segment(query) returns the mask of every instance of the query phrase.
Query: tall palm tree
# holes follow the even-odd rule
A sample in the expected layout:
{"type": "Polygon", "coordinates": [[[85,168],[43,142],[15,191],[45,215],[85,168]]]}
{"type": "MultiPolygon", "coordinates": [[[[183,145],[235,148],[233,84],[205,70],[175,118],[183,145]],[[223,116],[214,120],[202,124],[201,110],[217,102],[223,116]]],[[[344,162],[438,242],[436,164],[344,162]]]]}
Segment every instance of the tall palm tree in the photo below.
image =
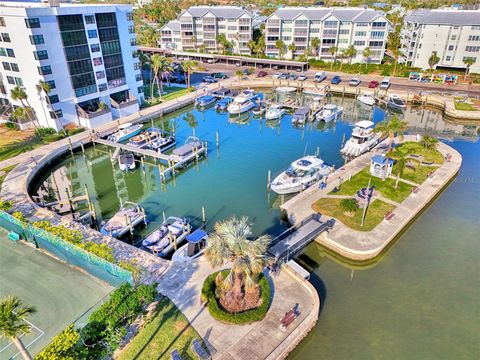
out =
{"type": "Polygon", "coordinates": [[[24,108],[29,120],[33,123],[36,128],[39,127],[35,123],[35,119],[33,114],[32,113],[32,109],[28,102],[28,96],[26,93],[24,88],[18,85],[11,89],[11,96],[12,100],[15,100],[20,102],[23,108],[24,108]]]}
{"type": "Polygon", "coordinates": [[[20,123],[22,123],[29,118],[26,111],[25,108],[21,107],[16,107],[13,111],[10,116],[13,121],[18,125],[20,123]]]}
{"type": "Polygon", "coordinates": [[[343,59],[344,59],[348,57],[348,53],[347,49],[343,49],[345,50],[339,51],[341,52],[336,55],[340,60],[340,67],[339,71],[342,71],[343,63],[343,59]]]}
{"type": "Polygon", "coordinates": [[[333,69],[333,66],[336,60],[336,55],[338,51],[338,48],[335,46],[330,46],[328,49],[328,51],[331,55],[332,57],[330,71],[333,69]]]}
{"type": "Polygon", "coordinates": [[[438,143],[439,142],[437,138],[429,135],[423,135],[420,141],[420,143],[424,148],[428,150],[432,150],[435,149],[438,143]]]}
{"type": "Polygon", "coordinates": [[[280,39],[278,39],[275,43],[275,47],[277,48],[280,60],[281,59],[283,59],[283,55],[285,54],[285,46],[286,48],[284,41],[280,39]]]}
{"type": "Polygon", "coordinates": [[[380,133],[384,136],[388,136],[390,140],[389,143],[388,151],[391,151],[395,135],[402,137],[407,128],[407,122],[399,120],[395,114],[390,121],[383,121],[377,124],[374,129],[375,132],[380,133]]]}
{"type": "Polygon", "coordinates": [[[317,37],[313,37],[311,40],[311,46],[313,49],[315,58],[318,58],[319,52],[319,47],[321,43],[320,40],[321,39],[317,37]]]}
{"type": "Polygon", "coordinates": [[[395,169],[396,179],[394,188],[397,190],[400,177],[403,175],[406,165],[406,158],[404,154],[402,152],[396,160],[395,169]]]}
{"type": "Polygon", "coordinates": [[[362,51],[362,55],[364,59],[366,68],[368,67],[368,60],[372,53],[371,49],[368,47],[367,47],[362,51]]]}
{"type": "Polygon", "coordinates": [[[465,59],[464,57],[463,63],[465,64],[466,68],[465,74],[464,76],[464,80],[466,80],[466,78],[470,71],[470,67],[476,62],[476,58],[470,57],[466,57],[465,59]]]}
{"type": "Polygon", "coordinates": [[[155,97],[154,94],[154,87],[155,81],[157,84],[157,91],[159,92],[159,96],[161,97],[160,84],[159,86],[158,75],[160,70],[161,64],[161,56],[158,54],[153,54],[151,58],[151,77],[153,77],[151,83],[151,98],[155,97]]]}
{"type": "Polygon", "coordinates": [[[26,321],[27,317],[28,317],[36,312],[35,307],[23,305],[22,301],[18,298],[13,296],[8,296],[0,302],[0,338],[5,338],[12,341],[18,349],[20,353],[25,360],[32,360],[32,358],[26,349],[20,338],[23,335],[31,332],[31,327],[26,321]]]}
{"type": "Polygon", "coordinates": [[[205,250],[205,254],[212,266],[216,267],[231,264],[230,272],[221,284],[223,292],[221,294],[225,301],[235,304],[240,304],[248,291],[257,287],[255,279],[258,274],[262,272],[265,266],[270,263],[270,258],[267,256],[266,251],[271,240],[270,236],[264,235],[254,240],[251,239],[252,234],[251,227],[246,216],[239,219],[233,217],[228,220],[217,222],[214,227],[214,232],[210,235],[207,249],[205,250]]]}
{"type": "Polygon", "coordinates": [[[48,95],[51,89],[49,83],[43,80],[40,80],[36,87],[39,94],[44,94],[45,100],[47,104],[48,110],[53,114],[57,124],[59,124],[64,134],[67,135],[67,133],[64,128],[63,125],[59,119],[57,114],[55,110],[53,108],[49,95],[48,95]]]}
{"type": "Polygon", "coordinates": [[[189,89],[191,84],[190,83],[190,78],[191,74],[196,67],[197,66],[197,62],[194,60],[187,60],[182,63],[182,67],[184,71],[187,75],[186,79],[186,83],[187,89],[189,89]]]}
{"type": "Polygon", "coordinates": [[[218,34],[216,38],[216,43],[221,46],[223,55],[225,55],[225,52],[227,48],[228,41],[225,34],[221,33],[222,34],[218,34]]]}
{"type": "Polygon", "coordinates": [[[440,58],[438,56],[436,51],[433,51],[431,55],[428,60],[428,65],[429,63],[430,70],[433,70],[434,66],[438,64],[440,60],[440,58]]]}
{"type": "Polygon", "coordinates": [[[345,50],[345,54],[346,56],[349,60],[349,64],[351,64],[354,57],[355,58],[357,54],[357,51],[353,45],[351,45],[345,50]]]}
{"type": "Polygon", "coordinates": [[[291,53],[291,58],[293,61],[294,57],[294,54],[296,50],[296,46],[293,42],[288,45],[288,49],[291,53]]]}
{"type": "Polygon", "coordinates": [[[183,118],[183,120],[187,122],[188,125],[192,128],[193,136],[195,136],[195,129],[198,125],[198,122],[192,112],[188,112],[183,118]]]}
{"type": "Polygon", "coordinates": [[[171,58],[168,58],[164,56],[161,56],[160,61],[159,71],[160,75],[159,77],[160,83],[160,96],[163,92],[163,80],[166,78],[169,84],[170,82],[170,76],[173,71],[174,71],[171,58]]]}

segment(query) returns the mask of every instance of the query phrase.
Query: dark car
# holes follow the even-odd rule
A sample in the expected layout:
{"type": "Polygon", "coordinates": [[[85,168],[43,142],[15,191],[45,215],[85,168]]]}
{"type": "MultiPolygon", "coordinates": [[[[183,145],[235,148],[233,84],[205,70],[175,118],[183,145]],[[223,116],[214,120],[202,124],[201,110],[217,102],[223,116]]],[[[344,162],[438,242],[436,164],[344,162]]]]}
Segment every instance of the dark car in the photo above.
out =
{"type": "Polygon", "coordinates": [[[212,83],[216,83],[217,81],[218,80],[211,76],[205,76],[205,78],[204,76],[202,80],[203,82],[212,83]]]}
{"type": "Polygon", "coordinates": [[[342,81],[340,76],[336,75],[331,79],[331,84],[338,84],[342,81]]]}
{"type": "Polygon", "coordinates": [[[248,69],[245,69],[243,70],[243,74],[248,76],[249,75],[251,74],[251,70],[247,68],[248,69]]]}
{"type": "Polygon", "coordinates": [[[264,77],[268,75],[269,74],[265,71],[262,70],[257,73],[257,77],[264,77]]]}
{"type": "Polygon", "coordinates": [[[221,72],[215,72],[210,75],[210,76],[216,79],[226,79],[227,77],[227,75],[221,72]]]}
{"type": "Polygon", "coordinates": [[[295,74],[288,74],[288,78],[286,79],[291,80],[296,80],[298,76],[295,74]]]}
{"type": "Polygon", "coordinates": [[[185,76],[184,76],[181,74],[174,74],[171,79],[171,82],[178,83],[184,83],[185,81],[185,76]]]}
{"type": "Polygon", "coordinates": [[[368,88],[375,88],[379,86],[379,82],[374,80],[373,80],[369,83],[368,88]]]}

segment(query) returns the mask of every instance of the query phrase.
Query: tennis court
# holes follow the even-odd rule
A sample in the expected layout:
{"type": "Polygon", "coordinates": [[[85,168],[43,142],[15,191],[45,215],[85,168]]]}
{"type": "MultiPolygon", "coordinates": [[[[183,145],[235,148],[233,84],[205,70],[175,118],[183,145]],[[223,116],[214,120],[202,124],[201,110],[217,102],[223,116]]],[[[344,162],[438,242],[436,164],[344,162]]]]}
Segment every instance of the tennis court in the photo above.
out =
{"type": "MultiPolygon", "coordinates": [[[[0,298],[10,295],[18,296],[25,303],[36,307],[37,313],[31,317],[32,333],[23,337],[22,340],[32,355],[37,353],[50,342],[53,337],[67,326],[81,318],[77,323],[81,324],[87,316],[82,316],[93,307],[97,307],[100,301],[112,291],[113,287],[89,275],[67,265],[23,243],[15,243],[7,238],[7,232],[0,228],[0,298]]],[[[0,359],[20,358],[14,345],[5,340],[0,340],[0,359]]]]}

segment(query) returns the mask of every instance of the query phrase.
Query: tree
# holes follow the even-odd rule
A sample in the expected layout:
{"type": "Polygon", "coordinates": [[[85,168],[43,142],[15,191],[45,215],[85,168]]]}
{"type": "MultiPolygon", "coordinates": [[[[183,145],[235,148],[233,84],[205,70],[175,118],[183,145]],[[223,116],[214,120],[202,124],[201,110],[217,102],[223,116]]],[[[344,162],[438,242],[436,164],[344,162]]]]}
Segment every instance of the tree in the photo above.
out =
{"type": "Polygon", "coordinates": [[[247,45],[250,50],[252,54],[255,53],[256,53],[256,49],[257,43],[253,40],[249,40],[251,41],[248,41],[247,45]]]}
{"type": "Polygon", "coordinates": [[[470,67],[476,62],[476,58],[470,57],[466,57],[465,59],[464,57],[463,63],[464,63],[466,67],[465,76],[464,74],[464,79],[465,81],[467,76],[470,72],[470,67]]]}
{"type": "Polygon", "coordinates": [[[257,42],[256,51],[257,56],[264,56],[265,52],[266,43],[265,42],[265,36],[261,35],[263,36],[260,36],[257,42]]]}
{"type": "Polygon", "coordinates": [[[190,83],[190,78],[191,74],[196,67],[197,66],[197,62],[194,60],[187,60],[182,63],[182,67],[184,71],[187,75],[186,79],[186,83],[187,89],[189,89],[191,84],[190,83]]]}
{"type": "Polygon", "coordinates": [[[151,84],[151,97],[154,98],[155,96],[154,89],[154,85],[156,81],[157,84],[157,90],[160,98],[162,96],[161,91],[159,83],[158,76],[160,70],[161,64],[161,56],[158,54],[153,54],[151,57],[151,75],[152,79],[151,84]]]}
{"type": "Polygon", "coordinates": [[[203,42],[202,44],[200,44],[199,48],[199,52],[202,53],[206,53],[206,46],[203,42]]]}
{"type": "Polygon", "coordinates": [[[266,252],[271,239],[269,235],[263,235],[256,239],[251,239],[252,234],[251,227],[246,216],[239,219],[233,217],[228,220],[217,222],[214,227],[214,232],[209,237],[208,246],[205,251],[206,256],[212,266],[217,267],[227,264],[232,265],[229,274],[220,283],[221,291],[219,295],[224,304],[232,305],[237,308],[241,308],[246,294],[250,291],[258,288],[256,281],[256,277],[261,273],[266,265],[270,263],[270,259],[266,252]]]}
{"type": "Polygon", "coordinates": [[[193,136],[195,136],[195,129],[198,125],[198,122],[193,113],[189,112],[183,118],[183,120],[187,122],[187,123],[192,129],[193,136]]]}
{"type": "Polygon", "coordinates": [[[394,170],[395,170],[396,179],[394,188],[397,189],[400,177],[403,175],[406,165],[406,158],[404,154],[402,152],[396,160],[395,166],[394,170]]]}
{"type": "Polygon", "coordinates": [[[434,51],[429,58],[428,61],[429,66],[430,70],[434,70],[432,69],[439,63],[440,59],[438,56],[436,51],[434,51]]]}
{"type": "Polygon", "coordinates": [[[13,121],[17,124],[22,123],[29,118],[26,111],[25,108],[21,107],[16,107],[13,111],[10,116],[13,121]]]}
{"type": "Polygon", "coordinates": [[[352,198],[346,198],[341,200],[340,205],[341,208],[345,215],[352,217],[354,215],[358,208],[358,204],[356,199],[352,198]]]}
{"type": "Polygon", "coordinates": [[[318,58],[319,52],[319,47],[321,43],[320,38],[316,37],[313,37],[310,42],[312,47],[313,51],[315,57],[318,58]]]}
{"type": "MultiPolygon", "coordinates": [[[[145,53],[141,52],[139,52],[139,58],[141,65],[141,69],[142,81],[144,82],[144,86],[147,82],[144,75],[144,71],[150,67],[150,62],[151,60],[149,55],[145,53]]],[[[150,76],[150,80],[151,82],[151,78],[150,76]]]]}
{"type": "Polygon", "coordinates": [[[346,59],[349,59],[349,64],[351,64],[354,57],[355,58],[357,54],[357,51],[353,45],[351,45],[344,51],[346,59]]]}
{"type": "Polygon", "coordinates": [[[155,47],[157,46],[158,36],[156,29],[148,25],[142,25],[142,28],[137,37],[137,39],[138,43],[144,46],[151,47],[155,47]]]}
{"type": "Polygon", "coordinates": [[[217,35],[216,40],[217,44],[221,46],[222,50],[222,54],[225,55],[225,52],[228,48],[229,42],[227,39],[225,34],[221,33],[217,35]]]}
{"type": "Polygon", "coordinates": [[[294,57],[296,48],[295,42],[294,44],[293,42],[288,45],[288,49],[291,53],[291,58],[293,61],[294,57]]]}
{"type": "Polygon", "coordinates": [[[275,46],[277,50],[278,49],[279,58],[282,59],[285,54],[286,48],[284,41],[280,39],[279,39],[275,42],[275,46]]]}
{"type": "Polygon", "coordinates": [[[33,112],[31,107],[28,102],[28,97],[26,93],[24,88],[18,85],[11,89],[11,96],[12,100],[19,101],[24,109],[27,116],[29,120],[33,123],[36,128],[37,126],[35,123],[35,116],[31,113],[33,112]]]}
{"type": "Polygon", "coordinates": [[[335,46],[330,46],[328,49],[328,51],[330,54],[332,58],[331,63],[330,72],[333,68],[333,66],[336,60],[336,55],[338,51],[338,48],[335,46]]]}
{"type": "Polygon", "coordinates": [[[31,333],[31,326],[25,321],[28,317],[36,312],[35,307],[23,305],[22,301],[18,298],[13,296],[8,296],[0,302],[0,337],[10,340],[14,343],[24,359],[28,360],[32,360],[32,358],[26,349],[20,338],[22,335],[31,333]]]}
{"type": "Polygon", "coordinates": [[[395,76],[397,64],[401,53],[399,49],[401,47],[401,43],[400,28],[396,29],[388,34],[387,43],[387,48],[390,52],[392,56],[394,59],[394,68],[392,72],[392,76],[395,76]]]}
{"type": "Polygon", "coordinates": [[[369,58],[372,54],[371,48],[367,47],[362,51],[362,56],[363,56],[365,63],[367,69],[368,66],[368,62],[369,58]]]}
{"type": "Polygon", "coordinates": [[[374,131],[375,132],[382,134],[382,136],[388,136],[390,140],[389,143],[388,152],[391,151],[395,135],[402,137],[407,128],[407,122],[399,120],[395,114],[390,121],[383,121],[379,123],[375,126],[374,131]]]}
{"type": "Polygon", "coordinates": [[[57,114],[55,110],[54,110],[48,94],[51,91],[49,83],[44,81],[45,80],[40,80],[36,87],[39,94],[43,93],[48,106],[48,109],[51,114],[53,114],[56,121],[61,127],[63,131],[64,134],[67,135],[67,133],[64,128],[63,125],[59,119],[57,114]]]}
{"type": "Polygon", "coordinates": [[[337,56],[340,60],[340,71],[342,71],[343,63],[343,59],[347,58],[348,53],[347,50],[348,49],[345,49],[341,51],[340,52],[337,56]]]}
{"type": "Polygon", "coordinates": [[[435,150],[438,143],[439,142],[437,138],[429,135],[423,135],[420,141],[420,143],[424,148],[428,150],[435,150]]]}

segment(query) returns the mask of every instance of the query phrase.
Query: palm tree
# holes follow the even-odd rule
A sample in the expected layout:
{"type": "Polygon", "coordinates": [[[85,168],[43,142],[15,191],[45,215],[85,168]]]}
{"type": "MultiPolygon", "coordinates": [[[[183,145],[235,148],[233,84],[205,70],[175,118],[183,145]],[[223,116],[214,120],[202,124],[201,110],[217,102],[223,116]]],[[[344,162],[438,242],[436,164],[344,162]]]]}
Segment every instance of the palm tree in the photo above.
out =
{"type": "Polygon", "coordinates": [[[347,58],[348,56],[348,49],[345,49],[341,51],[340,52],[337,56],[340,60],[340,69],[338,70],[342,71],[343,63],[343,59],[347,58]]]}
{"type": "Polygon", "coordinates": [[[464,80],[466,80],[466,78],[470,71],[470,67],[476,62],[476,58],[470,57],[466,57],[465,59],[464,57],[463,63],[465,64],[466,68],[465,74],[464,76],[464,80]]]}
{"type": "Polygon", "coordinates": [[[352,217],[354,215],[358,208],[358,204],[356,199],[352,198],[346,198],[341,200],[340,205],[341,208],[345,215],[352,217]]]}
{"type": "Polygon", "coordinates": [[[195,129],[198,125],[198,122],[193,114],[194,113],[188,112],[183,118],[183,120],[187,122],[187,123],[192,129],[193,136],[195,136],[195,129]]]}
{"type": "Polygon", "coordinates": [[[48,94],[49,93],[51,89],[49,83],[43,80],[40,80],[36,87],[39,94],[43,93],[49,110],[53,114],[56,121],[56,123],[60,124],[64,134],[67,135],[67,133],[58,117],[58,116],[51,103],[50,98],[48,94]]]}
{"type": "Polygon", "coordinates": [[[249,40],[251,41],[248,41],[247,45],[250,50],[252,54],[255,53],[256,53],[256,49],[257,43],[253,40],[249,40]]]}
{"type": "Polygon", "coordinates": [[[153,98],[155,97],[154,92],[154,87],[155,81],[157,84],[157,91],[159,92],[159,96],[161,97],[161,93],[158,81],[158,75],[161,64],[161,57],[159,54],[155,54],[151,56],[151,97],[153,98]]]}
{"type": "Polygon", "coordinates": [[[363,56],[365,63],[367,69],[368,66],[368,60],[372,53],[371,49],[368,47],[366,47],[362,52],[362,56],[363,56]]]}
{"type": "Polygon", "coordinates": [[[311,40],[311,47],[313,48],[314,54],[315,57],[318,58],[319,52],[319,48],[321,41],[320,43],[320,38],[316,37],[313,37],[311,40]]]}
{"type": "Polygon", "coordinates": [[[26,321],[27,317],[28,317],[36,312],[35,308],[31,306],[25,306],[19,298],[12,296],[8,296],[0,302],[0,337],[5,338],[12,341],[18,349],[24,359],[28,360],[32,360],[32,358],[26,349],[20,338],[23,335],[31,332],[31,327],[26,321]]]}
{"type": "Polygon", "coordinates": [[[387,45],[388,50],[390,51],[394,59],[394,68],[391,76],[395,76],[396,69],[400,55],[401,39],[400,32],[400,28],[397,26],[394,31],[393,31],[388,34],[387,45]]]}
{"type": "Polygon", "coordinates": [[[194,60],[187,60],[182,63],[182,67],[184,71],[187,75],[186,80],[186,84],[188,90],[190,87],[190,78],[192,71],[196,68],[197,64],[198,63],[194,60]]]}
{"type": "Polygon", "coordinates": [[[265,52],[265,46],[266,48],[265,40],[265,36],[263,35],[261,36],[260,36],[257,42],[256,51],[257,57],[259,56],[263,56],[265,52]]]}
{"type": "MultiPolygon", "coordinates": [[[[149,55],[142,52],[139,52],[139,58],[141,65],[141,73],[144,84],[146,84],[146,81],[144,75],[144,70],[150,66],[150,57],[149,55]]],[[[150,77],[150,82],[151,80],[151,75],[150,77]]]]}
{"type": "Polygon", "coordinates": [[[383,121],[377,124],[374,129],[375,132],[380,133],[384,136],[388,136],[390,140],[389,143],[388,152],[391,151],[395,135],[402,137],[407,128],[407,122],[399,120],[395,114],[390,121],[383,121]]]}
{"type": "Polygon", "coordinates": [[[227,47],[229,42],[228,41],[225,34],[221,33],[222,34],[217,35],[216,40],[217,44],[218,44],[222,47],[222,51],[223,55],[225,55],[225,51],[227,47]]]}
{"type": "Polygon", "coordinates": [[[436,146],[438,143],[439,142],[437,138],[429,135],[423,135],[420,141],[420,143],[424,148],[428,150],[432,150],[436,149],[436,146]]]}
{"type": "Polygon", "coordinates": [[[13,111],[10,116],[13,121],[18,125],[20,123],[22,123],[29,118],[26,112],[25,108],[21,107],[16,107],[13,111]]]}
{"type": "Polygon", "coordinates": [[[328,49],[328,51],[330,54],[332,58],[330,70],[330,72],[333,68],[333,66],[336,60],[336,55],[338,51],[338,48],[335,46],[330,46],[328,49]]]}
{"type": "Polygon", "coordinates": [[[396,179],[394,188],[397,190],[400,177],[403,175],[406,165],[406,158],[404,154],[402,153],[401,152],[399,156],[396,160],[395,169],[396,179]]]}
{"type": "Polygon", "coordinates": [[[285,54],[285,44],[283,40],[279,39],[275,42],[275,46],[278,50],[279,58],[282,59],[283,59],[283,55],[285,54]]]}
{"type": "Polygon", "coordinates": [[[226,303],[237,304],[242,304],[247,291],[257,289],[256,279],[257,275],[262,272],[265,266],[270,263],[270,258],[267,256],[266,251],[271,240],[270,235],[264,235],[254,240],[250,239],[252,235],[251,227],[246,216],[239,219],[233,217],[228,220],[217,222],[214,227],[214,233],[210,235],[207,249],[205,250],[205,254],[212,266],[217,267],[227,264],[231,264],[231,268],[229,274],[220,282],[221,290],[220,296],[226,303]]]}
{"type": "Polygon", "coordinates": [[[239,69],[238,68],[235,72],[235,75],[238,77],[239,83],[243,75],[243,71],[239,69]]]}
{"type": "Polygon", "coordinates": [[[433,71],[433,67],[439,63],[440,59],[437,55],[437,53],[435,50],[431,55],[429,59],[428,58],[428,63],[431,71],[432,69],[433,71]]]}
{"type": "Polygon", "coordinates": [[[11,96],[12,100],[18,100],[21,104],[23,108],[24,108],[29,120],[33,123],[36,128],[38,126],[35,124],[35,120],[32,113],[32,109],[28,102],[28,96],[26,93],[24,88],[18,85],[11,89],[11,96]]]}
{"type": "Polygon", "coordinates": [[[159,80],[160,78],[160,96],[163,92],[163,81],[166,77],[169,85],[170,81],[170,76],[171,74],[174,70],[172,66],[172,62],[171,58],[168,58],[164,56],[161,56],[160,61],[159,71],[160,73],[159,80]]]}
{"type": "Polygon", "coordinates": [[[291,58],[293,61],[294,57],[294,53],[296,49],[296,47],[295,42],[294,44],[293,42],[288,45],[288,50],[291,51],[291,58]]]}
{"type": "Polygon", "coordinates": [[[350,45],[345,51],[345,55],[349,60],[349,64],[351,64],[354,57],[355,58],[357,54],[357,51],[353,45],[350,45]]]}

